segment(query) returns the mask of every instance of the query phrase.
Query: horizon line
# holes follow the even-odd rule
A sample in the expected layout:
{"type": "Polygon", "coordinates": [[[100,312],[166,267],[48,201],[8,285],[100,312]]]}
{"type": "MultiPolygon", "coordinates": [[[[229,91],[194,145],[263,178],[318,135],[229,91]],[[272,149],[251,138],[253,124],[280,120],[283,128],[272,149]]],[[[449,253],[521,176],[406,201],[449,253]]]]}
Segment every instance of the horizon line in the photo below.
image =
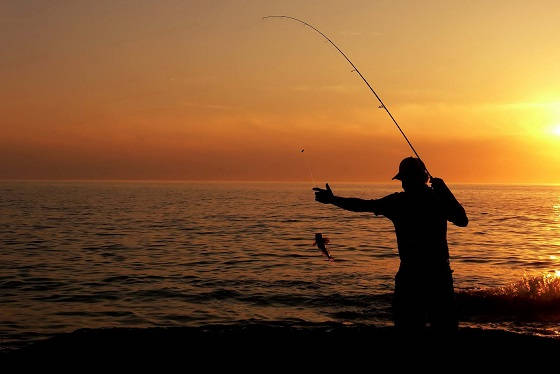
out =
{"type": "MultiPolygon", "coordinates": [[[[324,185],[324,183],[313,183],[309,181],[301,180],[283,180],[233,179],[169,179],[163,178],[159,179],[121,178],[123,179],[107,178],[0,178],[0,182],[93,182],[140,183],[138,182],[149,183],[241,183],[290,183],[324,185]]],[[[460,185],[498,185],[521,186],[560,186],[560,182],[557,183],[543,182],[464,182],[446,181],[446,183],[460,185]]],[[[395,181],[374,181],[360,180],[356,181],[340,180],[333,180],[325,183],[358,184],[377,184],[382,185],[401,184],[395,181]]]]}

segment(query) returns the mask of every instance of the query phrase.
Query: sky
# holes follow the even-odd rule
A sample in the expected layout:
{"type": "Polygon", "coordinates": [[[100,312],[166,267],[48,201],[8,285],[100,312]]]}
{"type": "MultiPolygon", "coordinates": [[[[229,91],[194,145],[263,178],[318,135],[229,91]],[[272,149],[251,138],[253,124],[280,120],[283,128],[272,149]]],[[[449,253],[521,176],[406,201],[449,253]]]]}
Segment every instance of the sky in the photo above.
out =
{"type": "Polygon", "coordinates": [[[0,2],[0,179],[135,179],[148,180],[347,181],[390,182],[401,159],[413,153],[379,103],[341,55],[315,32],[295,22],[281,19],[263,20],[265,15],[288,15],[303,19],[323,31],[349,56],[392,112],[433,175],[455,183],[560,183],[560,35],[558,31],[559,1],[357,1],[142,1],[6,1],[0,2]]]}

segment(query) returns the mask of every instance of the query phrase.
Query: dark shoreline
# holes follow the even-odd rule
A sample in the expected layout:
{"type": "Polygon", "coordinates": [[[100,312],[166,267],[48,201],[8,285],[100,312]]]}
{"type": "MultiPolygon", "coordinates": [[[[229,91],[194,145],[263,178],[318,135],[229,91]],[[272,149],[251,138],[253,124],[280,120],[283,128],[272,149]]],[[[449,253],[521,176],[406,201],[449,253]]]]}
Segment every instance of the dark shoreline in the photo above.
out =
{"type": "Polygon", "coordinates": [[[122,360],[134,357],[179,357],[193,361],[207,360],[208,356],[230,359],[234,357],[246,356],[248,352],[263,358],[277,357],[280,351],[287,361],[313,354],[350,355],[355,358],[371,356],[372,352],[380,359],[388,358],[396,352],[411,352],[415,353],[436,351],[459,356],[474,350],[480,354],[495,352],[497,348],[511,352],[560,350],[560,339],[520,334],[505,331],[463,327],[454,337],[438,337],[428,333],[414,337],[398,335],[393,327],[376,327],[368,325],[346,325],[338,323],[305,323],[295,324],[266,322],[228,325],[212,325],[201,327],[114,328],[82,329],[35,342],[25,347],[0,353],[0,359],[18,362],[47,358],[51,361],[71,359],[103,360],[114,359],[122,360]]]}

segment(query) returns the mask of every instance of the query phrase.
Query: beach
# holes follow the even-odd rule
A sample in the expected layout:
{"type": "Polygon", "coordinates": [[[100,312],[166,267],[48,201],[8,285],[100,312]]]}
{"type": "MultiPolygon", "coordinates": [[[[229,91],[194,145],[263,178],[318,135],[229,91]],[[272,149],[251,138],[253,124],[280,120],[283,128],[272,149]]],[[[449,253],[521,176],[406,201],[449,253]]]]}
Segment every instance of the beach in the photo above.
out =
{"type": "MultiPolygon", "coordinates": [[[[390,364],[397,369],[409,364],[401,359],[422,357],[425,365],[431,363],[437,366],[453,360],[461,360],[466,366],[478,361],[493,364],[501,362],[501,354],[513,355],[521,354],[520,360],[528,359],[534,355],[547,355],[560,349],[560,341],[556,339],[506,332],[502,330],[486,330],[474,328],[463,328],[453,337],[440,337],[427,334],[419,336],[401,336],[392,327],[380,328],[364,325],[289,323],[264,323],[248,322],[235,325],[213,325],[202,328],[161,328],[139,329],[109,328],[105,329],[81,329],[72,333],[59,335],[15,351],[3,352],[0,357],[8,362],[21,364],[43,360],[49,363],[74,361],[102,363],[149,362],[184,361],[189,365],[202,364],[207,368],[217,367],[248,368],[258,367],[266,360],[280,366],[291,365],[324,367],[331,361],[339,365],[350,360],[353,366],[360,363],[369,365],[390,364]]],[[[514,362],[510,361],[502,364],[509,366],[514,362]]]]}

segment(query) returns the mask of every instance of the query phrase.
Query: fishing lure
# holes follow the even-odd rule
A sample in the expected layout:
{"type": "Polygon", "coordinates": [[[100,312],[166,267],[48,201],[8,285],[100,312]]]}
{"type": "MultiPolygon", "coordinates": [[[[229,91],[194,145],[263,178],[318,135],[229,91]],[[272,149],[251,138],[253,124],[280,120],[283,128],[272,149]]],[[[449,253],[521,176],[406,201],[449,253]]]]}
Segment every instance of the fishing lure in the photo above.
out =
{"type": "Polygon", "coordinates": [[[330,241],[327,237],[323,237],[321,233],[316,233],[315,236],[315,240],[313,244],[314,246],[316,245],[322,252],[322,253],[327,257],[328,261],[334,262],[334,257],[332,257],[326,247],[326,246],[330,241]]]}

